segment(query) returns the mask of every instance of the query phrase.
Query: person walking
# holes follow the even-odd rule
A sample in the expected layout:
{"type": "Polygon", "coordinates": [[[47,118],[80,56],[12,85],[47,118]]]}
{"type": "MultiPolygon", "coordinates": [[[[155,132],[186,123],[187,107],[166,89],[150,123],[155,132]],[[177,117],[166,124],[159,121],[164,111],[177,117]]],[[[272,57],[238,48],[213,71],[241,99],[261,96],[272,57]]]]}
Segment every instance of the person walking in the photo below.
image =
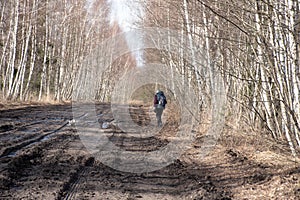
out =
{"type": "Polygon", "coordinates": [[[166,97],[165,96],[163,92],[164,91],[157,90],[155,95],[154,98],[154,112],[156,113],[157,125],[158,127],[162,127],[162,115],[164,110],[167,103],[166,97]]]}

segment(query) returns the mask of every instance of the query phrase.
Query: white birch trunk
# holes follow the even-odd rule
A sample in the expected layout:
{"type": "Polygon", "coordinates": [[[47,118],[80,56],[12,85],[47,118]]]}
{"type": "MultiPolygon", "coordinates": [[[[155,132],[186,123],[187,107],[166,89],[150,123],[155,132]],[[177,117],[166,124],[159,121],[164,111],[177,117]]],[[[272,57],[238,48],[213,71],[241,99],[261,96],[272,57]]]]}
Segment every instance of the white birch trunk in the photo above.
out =
{"type": "MultiPolygon", "coordinates": [[[[197,85],[199,89],[199,94],[201,91],[201,84],[199,74],[197,70],[198,70],[196,57],[195,54],[195,48],[193,42],[193,38],[191,29],[190,16],[189,18],[188,4],[187,0],[183,0],[184,13],[186,26],[187,30],[189,46],[191,54],[192,59],[192,63],[191,63],[194,70],[194,72],[196,79],[197,85]]],[[[191,83],[193,70],[191,69],[189,69],[189,74],[188,72],[189,80],[189,87],[191,87],[191,83]]],[[[210,57],[207,54],[208,58],[210,57]]]]}
{"type": "MultiPolygon", "coordinates": [[[[20,73],[18,78],[16,82],[16,86],[15,86],[13,98],[16,99],[19,94],[20,98],[21,102],[23,99],[24,80],[26,68],[28,56],[28,52],[30,39],[32,30],[31,19],[29,19],[29,23],[27,26],[27,27],[25,25],[25,20],[26,18],[24,16],[24,28],[25,26],[27,29],[26,28],[27,32],[25,39],[24,46],[22,53],[23,53],[21,60],[19,69],[20,73]]],[[[24,4],[24,10],[26,9],[25,6],[27,4],[24,4]]]]}
{"type": "MultiPolygon", "coordinates": [[[[48,40],[49,40],[48,36],[49,32],[48,27],[48,14],[46,14],[45,25],[45,32],[46,30],[44,41],[44,49],[43,65],[41,77],[40,84],[39,95],[38,100],[41,101],[43,93],[44,89],[45,91],[46,79],[47,75],[46,74],[47,66],[48,48],[48,40]]],[[[46,12],[48,11],[47,7],[48,3],[48,0],[46,3],[46,12]]],[[[63,57],[62,59],[64,59],[63,57]]]]}
{"type": "MultiPolygon", "coordinates": [[[[267,125],[275,139],[277,138],[276,131],[275,129],[274,131],[274,125],[272,119],[272,110],[270,101],[269,96],[270,89],[267,81],[268,81],[265,69],[263,65],[264,64],[263,57],[262,42],[260,36],[261,35],[257,35],[256,39],[257,39],[258,44],[257,45],[257,60],[261,75],[262,87],[262,96],[263,104],[265,108],[266,118],[267,125]]],[[[260,4],[260,0],[256,0],[256,5],[257,13],[255,14],[256,24],[256,30],[258,34],[261,34],[262,33],[261,22],[259,14],[260,8],[261,10],[260,4]]]]}
{"type": "Polygon", "coordinates": [[[281,49],[285,49],[284,39],[285,38],[281,35],[284,34],[280,28],[280,18],[277,12],[281,12],[283,11],[281,5],[276,5],[278,6],[274,8],[275,19],[274,17],[275,25],[275,33],[274,37],[275,49],[277,49],[275,61],[275,66],[277,70],[276,77],[277,75],[277,80],[279,85],[278,92],[280,95],[280,109],[282,118],[281,122],[282,126],[282,130],[285,135],[287,141],[291,150],[292,154],[295,156],[296,154],[293,142],[290,134],[290,130],[288,126],[288,116],[286,108],[286,103],[288,106],[288,100],[286,96],[287,93],[288,95],[288,89],[289,88],[285,87],[286,83],[285,76],[286,78],[287,74],[285,74],[287,70],[286,55],[280,51],[277,50],[281,49]]]}
{"type": "MultiPolygon", "coordinates": [[[[32,42],[31,48],[31,52],[30,67],[29,74],[27,79],[27,83],[25,89],[24,96],[25,94],[25,100],[28,100],[29,98],[29,92],[30,94],[29,88],[31,83],[33,72],[35,67],[36,59],[36,48],[37,44],[36,35],[36,27],[37,26],[33,27],[33,35],[31,39],[31,44],[32,42]]],[[[34,7],[35,9],[35,6],[34,7]]]]}
{"type": "MultiPolygon", "coordinates": [[[[204,31],[205,47],[205,53],[207,58],[207,62],[208,68],[209,69],[205,70],[205,76],[209,76],[206,78],[209,78],[210,82],[210,84],[207,80],[206,84],[206,88],[210,90],[206,92],[208,93],[206,94],[212,94],[213,90],[212,84],[214,83],[213,76],[214,78],[214,71],[213,66],[211,60],[210,47],[209,36],[208,25],[209,27],[208,20],[207,16],[205,12],[206,9],[204,5],[203,4],[202,9],[203,9],[202,14],[204,26],[204,31]]],[[[214,103],[215,102],[214,95],[211,95],[210,97],[212,102],[210,103],[214,103]]]]}
{"type": "MultiPolygon", "coordinates": [[[[298,83],[299,85],[299,80],[297,76],[297,74],[299,70],[299,66],[297,66],[297,41],[295,37],[294,36],[294,32],[289,32],[288,35],[288,42],[290,53],[289,53],[291,61],[290,60],[291,70],[291,78],[292,82],[291,87],[292,87],[292,91],[290,91],[290,95],[292,103],[292,107],[296,119],[295,119],[294,123],[300,124],[300,112],[299,91],[300,89],[298,83]]],[[[287,22],[286,22],[289,26],[289,30],[295,30],[295,13],[296,7],[297,5],[291,0],[286,0],[286,4],[288,5],[288,9],[287,12],[289,12],[289,17],[286,18],[287,22]]],[[[298,145],[300,147],[299,131],[297,128],[299,127],[293,127],[295,133],[295,137],[298,145]]]]}
{"type": "Polygon", "coordinates": [[[13,87],[13,83],[14,77],[16,57],[17,47],[17,36],[19,20],[19,0],[15,0],[14,17],[14,26],[13,33],[11,50],[11,54],[8,66],[9,66],[8,74],[7,75],[9,76],[8,87],[7,98],[11,98],[12,91],[13,87]]]}
{"type": "MultiPolygon", "coordinates": [[[[4,71],[4,67],[5,63],[8,46],[10,38],[10,31],[6,37],[5,33],[3,29],[1,29],[1,33],[2,41],[5,41],[5,44],[1,44],[3,48],[2,51],[2,53],[0,61],[0,74],[3,68],[3,72],[4,71]]],[[[0,20],[1,22],[4,21],[4,13],[6,9],[6,5],[7,1],[6,0],[3,4],[3,7],[2,7],[0,20]]]]}

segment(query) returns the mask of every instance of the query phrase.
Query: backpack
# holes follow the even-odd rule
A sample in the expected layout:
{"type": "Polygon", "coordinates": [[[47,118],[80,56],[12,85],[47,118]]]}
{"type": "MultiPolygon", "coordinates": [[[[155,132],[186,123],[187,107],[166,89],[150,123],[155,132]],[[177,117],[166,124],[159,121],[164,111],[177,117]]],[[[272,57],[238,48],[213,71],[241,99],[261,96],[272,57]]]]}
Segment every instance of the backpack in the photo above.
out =
{"type": "Polygon", "coordinates": [[[158,93],[157,96],[158,104],[158,108],[165,108],[165,106],[167,103],[167,101],[165,95],[161,92],[162,93],[158,93]]]}

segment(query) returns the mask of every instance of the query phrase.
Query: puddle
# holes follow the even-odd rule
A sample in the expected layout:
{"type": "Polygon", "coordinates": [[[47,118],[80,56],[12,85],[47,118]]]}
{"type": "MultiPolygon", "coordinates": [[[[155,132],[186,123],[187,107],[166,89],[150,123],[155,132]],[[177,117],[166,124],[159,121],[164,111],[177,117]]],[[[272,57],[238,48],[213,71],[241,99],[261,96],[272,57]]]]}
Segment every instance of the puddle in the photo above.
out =
{"type": "Polygon", "coordinates": [[[19,131],[23,131],[21,132],[28,135],[29,134],[34,134],[38,132],[39,132],[40,129],[38,128],[30,129],[24,128],[20,130],[19,128],[19,131]]]}
{"type": "Polygon", "coordinates": [[[12,158],[17,156],[17,151],[9,153],[6,157],[5,155],[5,158],[12,158]]]}
{"type": "Polygon", "coordinates": [[[106,129],[110,127],[108,126],[111,125],[107,122],[104,122],[102,125],[102,129],[106,129]]]}
{"type": "Polygon", "coordinates": [[[66,126],[67,126],[68,123],[65,123],[64,125],[54,131],[48,133],[34,139],[29,140],[16,147],[15,146],[16,150],[13,150],[6,155],[2,157],[7,157],[11,158],[17,156],[20,151],[24,150],[24,148],[28,148],[39,143],[44,142],[50,140],[51,137],[60,130],[66,126]]]}
{"type": "Polygon", "coordinates": [[[55,133],[52,133],[44,136],[40,136],[42,137],[38,139],[31,142],[29,140],[28,144],[27,144],[20,148],[16,150],[9,153],[8,155],[4,156],[4,158],[13,158],[17,156],[18,155],[18,151],[19,152],[25,148],[28,148],[37,144],[41,142],[44,142],[50,140],[50,139],[53,135],[55,133]]]}
{"type": "Polygon", "coordinates": [[[53,135],[51,134],[44,137],[44,138],[40,140],[40,142],[44,142],[50,140],[53,135]]]}

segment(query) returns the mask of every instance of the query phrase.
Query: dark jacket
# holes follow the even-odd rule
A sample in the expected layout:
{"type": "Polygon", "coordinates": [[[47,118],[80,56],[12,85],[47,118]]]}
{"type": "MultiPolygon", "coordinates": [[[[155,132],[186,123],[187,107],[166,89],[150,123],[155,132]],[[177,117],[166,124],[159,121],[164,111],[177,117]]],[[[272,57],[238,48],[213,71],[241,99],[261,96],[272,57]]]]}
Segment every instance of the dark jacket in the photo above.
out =
{"type": "Polygon", "coordinates": [[[154,106],[157,106],[158,102],[157,94],[155,94],[154,99],[154,103],[153,101],[154,106]]]}
{"type": "MultiPolygon", "coordinates": [[[[156,106],[157,108],[157,106],[159,103],[158,99],[158,95],[164,95],[164,93],[162,92],[155,94],[153,103],[155,108],[156,106]]],[[[165,108],[164,106],[163,109],[165,108]]],[[[167,103],[167,102],[166,101],[166,103],[167,103]]]]}

